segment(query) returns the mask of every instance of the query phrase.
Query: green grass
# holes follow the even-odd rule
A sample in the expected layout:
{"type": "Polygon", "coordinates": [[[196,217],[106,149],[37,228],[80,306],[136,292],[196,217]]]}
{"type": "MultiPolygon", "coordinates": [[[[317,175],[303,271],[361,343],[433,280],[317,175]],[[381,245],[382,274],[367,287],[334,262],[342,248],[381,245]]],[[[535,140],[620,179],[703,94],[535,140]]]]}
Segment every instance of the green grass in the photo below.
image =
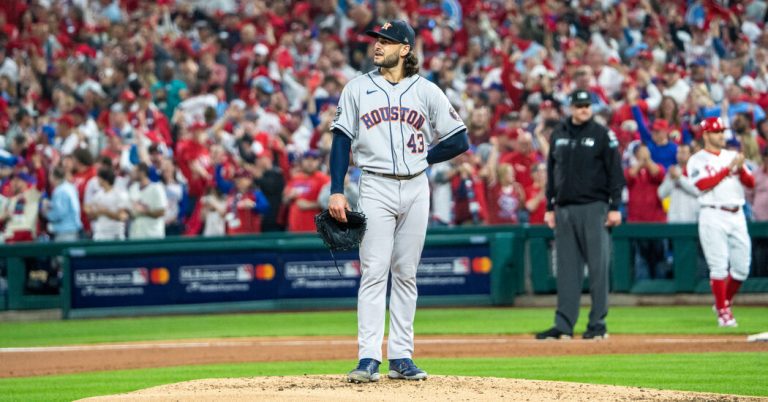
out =
{"type": "MultiPolygon", "coordinates": [[[[356,313],[352,311],[329,312],[269,313],[101,319],[58,321],[0,323],[0,347],[41,346],[114,342],[204,338],[216,338],[262,336],[353,336],[356,332],[356,313]]],[[[709,306],[678,306],[672,307],[616,307],[611,309],[608,319],[610,333],[618,334],[747,334],[765,331],[768,326],[768,307],[739,307],[734,310],[740,326],[734,329],[719,329],[709,306]]],[[[552,308],[465,308],[461,309],[418,309],[415,325],[417,335],[442,334],[524,334],[538,332],[552,325],[553,313],[552,308]]],[[[586,325],[587,310],[583,312],[576,332],[582,331],[586,325]]]]}
{"type": "MultiPolygon", "coordinates": [[[[534,379],[630,386],[676,390],[759,396],[768,396],[768,384],[765,380],[765,363],[768,359],[768,353],[715,353],[709,354],[609,355],[557,357],[537,357],[508,359],[420,359],[418,364],[433,374],[534,379]]],[[[341,382],[344,373],[352,367],[350,361],[324,361],[320,362],[290,362],[208,365],[102,372],[36,377],[0,379],[0,401],[47,401],[70,400],[91,396],[119,393],[165,384],[204,378],[249,377],[270,375],[337,374],[341,382]]]]}

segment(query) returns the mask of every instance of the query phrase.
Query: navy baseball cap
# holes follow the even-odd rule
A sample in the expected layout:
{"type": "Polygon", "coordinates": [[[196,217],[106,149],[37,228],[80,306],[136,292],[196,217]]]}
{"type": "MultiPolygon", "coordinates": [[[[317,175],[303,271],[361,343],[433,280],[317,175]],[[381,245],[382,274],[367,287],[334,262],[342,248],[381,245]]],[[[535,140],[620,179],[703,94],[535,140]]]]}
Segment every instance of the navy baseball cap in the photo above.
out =
{"type": "Polygon", "coordinates": [[[415,44],[415,33],[413,29],[406,21],[400,20],[393,20],[382,25],[379,31],[370,30],[366,32],[367,35],[376,38],[384,38],[398,43],[410,45],[412,48],[415,44]]]}
{"type": "Polygon", "coordinates": [[[322,157],[322,156],[318,150],[313,149],[309,149],[303,153],[302,158],[309,158],[318,159],[322,157]]]}
{"type": "Polygon", "coordinates": [[[690,63],[689,67],[699,66],[697,67],[708,67],[709,65],[709,61],[705,58],[700,58],[697,58],[690,63]]]}
{"type": "Polygon", "coordinates": [[[592,98],[590,92],[583,90],[579,89],[572,92],[570,96],[570,101],[571,105],[575,106],[590,105],[592,104],[592,98]]]}
{"type": "Polygon", "coordinates": [[[16,178],[20,179],[28,184],[31,184],[36,182],[36,178],[29,174],[24,172],[14,172],[11,176],[11,178],[16,178]]]}

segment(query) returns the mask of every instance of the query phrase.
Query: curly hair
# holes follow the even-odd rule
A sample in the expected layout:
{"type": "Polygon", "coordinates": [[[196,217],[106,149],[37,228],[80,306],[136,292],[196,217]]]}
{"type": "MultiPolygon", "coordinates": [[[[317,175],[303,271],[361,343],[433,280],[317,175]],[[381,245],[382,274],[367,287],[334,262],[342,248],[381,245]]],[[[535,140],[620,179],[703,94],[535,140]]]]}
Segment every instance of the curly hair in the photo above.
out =
{"type": "Polygon", "coordinates": [[[409,77],[418,73],[419,71],[419,61],[417,56],[411,51],[405,57],[403,66],[404,72],[404,76],[409,77]]]}

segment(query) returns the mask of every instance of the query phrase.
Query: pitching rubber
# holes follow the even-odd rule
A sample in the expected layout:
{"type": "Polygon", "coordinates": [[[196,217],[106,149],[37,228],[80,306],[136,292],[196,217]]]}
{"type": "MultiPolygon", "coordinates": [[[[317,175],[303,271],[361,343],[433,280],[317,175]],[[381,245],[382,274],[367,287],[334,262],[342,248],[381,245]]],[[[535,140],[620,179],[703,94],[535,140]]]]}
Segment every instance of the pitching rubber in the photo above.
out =
{"type": "Polygon", "coordinates": [[[764,332],[762,333],[756,334],[748,336],[747,341],[750,342],[768,342],[768,332],[764,332]]]}

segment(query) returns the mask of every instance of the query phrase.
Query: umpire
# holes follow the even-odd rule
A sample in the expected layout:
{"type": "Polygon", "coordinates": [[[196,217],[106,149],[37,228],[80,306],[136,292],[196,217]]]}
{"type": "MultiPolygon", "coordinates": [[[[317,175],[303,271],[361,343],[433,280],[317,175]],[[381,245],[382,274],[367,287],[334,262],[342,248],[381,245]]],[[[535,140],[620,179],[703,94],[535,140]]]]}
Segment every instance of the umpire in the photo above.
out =
{"type": "Polygon", "coordinates": [[[571,115],[554,130],[551,139],[551,150],[548,157],[547,210],[544,219],[548,226],[554,230],[555,236],[558,302],[554,327],[536,335],[536,339],[549,339],[572,338],[574,326],[578,318],[585,262],[588,267],[592,303],[587,330],[583,335],[583,339],[599,339],[607,337],[606,317],[608,310],[610,247],[610,237],[609,228],[621,224],[621,215],[618,211],[622,189],[625,184],[616,136],[606,128],[593,120],[592,103],[592,94],[584,90],[576,90],[570,95],[571,115]]]}

